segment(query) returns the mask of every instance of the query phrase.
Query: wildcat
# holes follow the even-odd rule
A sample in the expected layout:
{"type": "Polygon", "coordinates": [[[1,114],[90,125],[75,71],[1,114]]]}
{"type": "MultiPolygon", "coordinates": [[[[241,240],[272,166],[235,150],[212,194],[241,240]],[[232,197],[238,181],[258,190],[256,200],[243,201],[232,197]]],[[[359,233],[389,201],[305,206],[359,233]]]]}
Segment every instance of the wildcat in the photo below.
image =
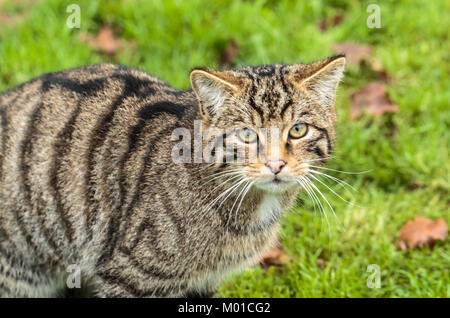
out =
{"type": "MultiPolygon", "coordinates": [[[[262,251],[276,241],[280,216],[292,206],[300,187],[308,174],[309,163],[321,164],[332,152],[335,136],[335,91],[343,73],[345,57],[335,56],[315,63],[290,65],[266,65],[221,72],[195,68],[190,74],[192,90],[180,91],[141,71],[116,65],[102,64],[43,75],[0,95],[0,297],[57,297],[67,289],[66,285],[77,269],[82,287],[93,297],[179,297],[212,296],[223,277],[255,262],[262,251]],[[230,154],[235,159],[238,148],[255,149],[262,154],[254,160],[174,163],[172,154],[176,141],[171,133],[180,126],[193,132],[195,120],[201,120],[202,129],[236,127],[235,133],[223,137],[236,143],[230,154]],[[277,128],[276,151],[269,151],[273,139],[260,135],[259,128],[277,128]]],[[[203,147],[217,139],[210,136],[201,141],[203,147]]],[[[229,157],[230,153],[223,151],[215,157],[229,157]]]]}

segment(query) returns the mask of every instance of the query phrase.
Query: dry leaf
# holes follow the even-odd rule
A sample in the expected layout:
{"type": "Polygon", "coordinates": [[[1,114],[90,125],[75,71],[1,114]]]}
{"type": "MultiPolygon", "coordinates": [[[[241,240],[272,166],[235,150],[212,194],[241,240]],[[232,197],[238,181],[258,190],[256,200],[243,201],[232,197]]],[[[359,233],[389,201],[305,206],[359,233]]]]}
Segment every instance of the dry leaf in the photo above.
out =
{"type": "Polygon", "coordinates": [[[0,13],[0,28],[5,27],[10,28],[14,26],[17,23],[25,19],[29,16],[29,12],[27,11],[22,11],[24,12],[20,12],[13,15],[1,12],[0,13]]]}
{"type": "Polygon", "coordinates": [[[316,261],[318,268],[322,270],[325,269],[327,265],[325,260],[321,258],[318,258],[316,261]]]}
{"type": "Polygon", "coordinates": [[[222,53],[220,57],[219,64],[219,68],[222,68],[221,69],[230,67],[232,65],[235,58],[238,54],[240,50],[240,48],[236,41],[234,39],[230,39],[225,49],[222,53]]]}
{"type": "Polygon", "coordinates": [[[96,37],[94,39],[91,35],[84,33],[80,36],[81,40],[89,45],[93,48],[110,55],[114,55],[117,51],[123,49],[127,45],[132,46],[130,47],[135,47],[135,44],[131,42],[126,42],[125,40],[116,38],[113,30],[107,26],[103,26],[100,30],[96,37]]]}
{"type": "Polygon", "coordinates": [[[320,21],[319,20],[318,26],[321,31],[325,31],[330,27],[334,27],[342,23],[344,16],[339,14],[338,14],[329,19],[325,19],[325,18],[320,21]]]}
{"type": "Polygon", "coordinates": [[[353,65],[357,65],[364,60],[370,60],[371,58],[372,47],[368,45],[363,45],[347,42],[349,43],[342,43],[332,44],[332,50],[339,54],[344,53],[346,57],[348,63],[353,65]]]}
{"type": "Polygon", "coordinates": [[[386,90],[386,84],[379,82],[372,82],[362,88],[359,92],[352,94],[350,98],[351,106],[351,114],[352,118],[357,118],[364,113],[372,115],[381,115],[387,113],[397,112],[399,109],[397,105],[395,105],[387,95],[386,90]]]}
{"type": "Polygon", "coordinates": [[[276,246],[263,252],[260,257],[259,264],[261,267],[267,270],[270,266],[281,266],[286,264],[292,261],[292,259],[290,255],[285,252],[280,242],[278,242],[276,246]]]}
{"type": "Polygon", "coordinates": [[[438,219],[434,221],[423,217],[415,217],[413,221],[409,221],[401,228],[400,233],[399,240],[396,246],[398,250],[411,249],[427,245],[431,247],[434,246],[436,240],[445,240],[448,232],[448,228],[446,223],[444,219],[438,219]]]}

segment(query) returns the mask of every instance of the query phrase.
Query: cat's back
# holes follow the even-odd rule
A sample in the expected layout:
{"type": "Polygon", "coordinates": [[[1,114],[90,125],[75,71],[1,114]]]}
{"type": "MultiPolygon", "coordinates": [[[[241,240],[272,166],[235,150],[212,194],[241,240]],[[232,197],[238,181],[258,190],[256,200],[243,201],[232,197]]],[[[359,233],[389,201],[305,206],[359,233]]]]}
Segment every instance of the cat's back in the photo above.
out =
{"type": "Polygon", "coordinates": [[[0,95],[0,241],[8,240],[26,254],[32,251],[63,260],[66,253],[73,254],[71,246],[81,246],[92,238],[92,233],[102,232],[100,219],[108,217],[97,212],[117,210],[124,202],[123,189],[130,180],[121,180],[124,174],[134,177],[133,171],[140,166],[147,142],[156,143],[166,138],[169,130],[164,128],[170,125],[174,127],[190,112],[195,117],[194,97],[191,91],[178,91],[156,78],[142,71],[111,64],[102,64],[43,75],[8,91],[0,95]]]}

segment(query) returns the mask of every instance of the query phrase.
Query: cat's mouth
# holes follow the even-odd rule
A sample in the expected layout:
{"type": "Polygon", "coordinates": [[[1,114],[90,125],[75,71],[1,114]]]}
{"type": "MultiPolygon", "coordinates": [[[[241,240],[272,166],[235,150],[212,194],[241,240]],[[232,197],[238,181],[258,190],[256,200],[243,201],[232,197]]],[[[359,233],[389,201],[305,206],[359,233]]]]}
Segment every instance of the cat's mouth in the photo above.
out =
{"type": "Polygon", "coordinates": [[[282,180],[276,176],[275,176],[273,180],[271,182],[276,185],[278,185],[284,182],[286,182],[282,180]]]}
{"type": "Polygon", "coordinates": [[[295,185],[295,181],[294,183],[290,178],[282,177],[276,175],[267,180],[266,178],[255,184],[256,186],[257,187],[264,191],[271,192],[283,192],[287,190],[292,186],[295,185]]]}

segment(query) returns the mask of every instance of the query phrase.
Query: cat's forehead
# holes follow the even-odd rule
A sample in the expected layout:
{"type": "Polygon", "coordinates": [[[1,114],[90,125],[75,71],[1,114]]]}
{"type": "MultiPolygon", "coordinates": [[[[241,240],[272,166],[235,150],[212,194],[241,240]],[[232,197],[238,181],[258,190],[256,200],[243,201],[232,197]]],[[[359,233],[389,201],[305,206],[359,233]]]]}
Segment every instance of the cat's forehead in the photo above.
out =
{"type": "Polygon", "coordinates": [[[273,64],[269,65],[247,66],[234,71],[252,80],[267,81],[272,79],[275,77],[285,74],[289,72],[289,65],[277,64],[273,64]]]}
{"type": "Polygon", "coordinates": [[[266,122],[272,119],[283,118],[284,114],[291,105],[296,102],[291,85],[285,75],[289,73],[289,65],[273,64],[275,65],[264,65],[252,67],[247,67],[237,70],[236,72],[247,78],[247,85],[241,97],[260,115],[258,116],[266,122]]]}

